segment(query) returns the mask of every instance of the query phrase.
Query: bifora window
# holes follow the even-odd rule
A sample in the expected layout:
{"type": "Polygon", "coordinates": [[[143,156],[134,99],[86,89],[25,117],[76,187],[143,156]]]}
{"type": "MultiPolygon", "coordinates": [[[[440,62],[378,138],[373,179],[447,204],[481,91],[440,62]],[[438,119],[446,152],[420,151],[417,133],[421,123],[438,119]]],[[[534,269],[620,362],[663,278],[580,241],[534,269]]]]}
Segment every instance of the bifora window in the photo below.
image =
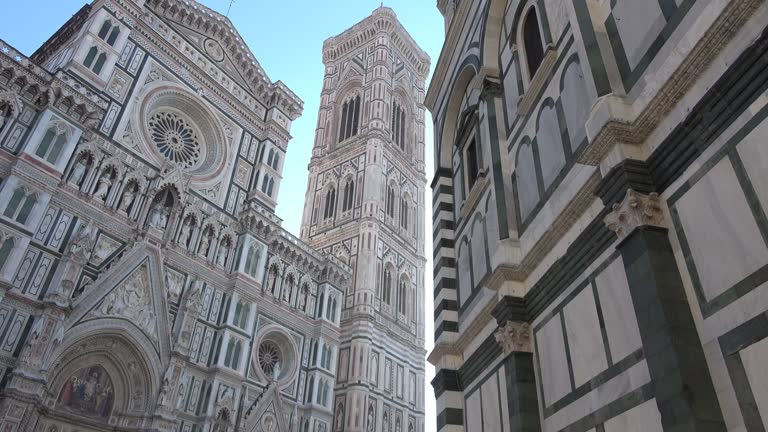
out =
{"type": "Polygon", "coordinates": [[[166,158],[187,168],[194,167],[201,158],[201,147],[198,133],[193,127],[190,122],[176,113],[167,111],[158,111],[151,116],[148,123],[151,135],[155,145],[162,155],[166,158]]]}
{"type": "Polygon", "coordinates": [[[476,143],[473,138],[468,145],[466,149],[466,162],[467,178],[468,188],[470,191],[477,180],[479,174],[479,170],[476,143]]]}
{"type": "Polygon", "coordinates": [[[345,101],[342,106],[341,117],[339,132],[339,142],[342,142],[349,138],[358,135],[361,97],[358,95],[345,101]]]}
{"type": "Polygon", "coordinates": [[[406,116],[405,112],[396,101],[393,105],[392,116],[392,122],[391,127],[392,131],[393,139],[396,145],[402,149],[400,150],[405,150],[405,132],[406,116]]]}

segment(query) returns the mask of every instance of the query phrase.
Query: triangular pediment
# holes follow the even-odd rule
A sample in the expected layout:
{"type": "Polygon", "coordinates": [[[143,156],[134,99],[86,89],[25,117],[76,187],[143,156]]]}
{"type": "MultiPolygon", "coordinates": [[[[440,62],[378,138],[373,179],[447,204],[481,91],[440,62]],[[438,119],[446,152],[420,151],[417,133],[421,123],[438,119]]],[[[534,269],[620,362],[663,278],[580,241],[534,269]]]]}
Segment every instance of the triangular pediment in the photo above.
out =
{"type": "Polygon", "coordinates": [[[279,387],[273,382],[258,399],[254,402],[254,406],[249,410],[245,422],[244,432],[291,432],[286,421],[281,399],[279,387]]]}
{"type": "Polygon", "coordinates": [[[96,279],[92,285],[73,303],[73,310],[64,326],[69,332],[81,326],[94,327],[93,322],[102,321],[105,329],[118,326],[130,330],[130,333],[141,337],[154,347],[157,354],[164,363],[169,359],[171,347],[169,316],[165,291],[164,276],[160,251],[154,246],[143,243],[136,246],[96,279]]]}

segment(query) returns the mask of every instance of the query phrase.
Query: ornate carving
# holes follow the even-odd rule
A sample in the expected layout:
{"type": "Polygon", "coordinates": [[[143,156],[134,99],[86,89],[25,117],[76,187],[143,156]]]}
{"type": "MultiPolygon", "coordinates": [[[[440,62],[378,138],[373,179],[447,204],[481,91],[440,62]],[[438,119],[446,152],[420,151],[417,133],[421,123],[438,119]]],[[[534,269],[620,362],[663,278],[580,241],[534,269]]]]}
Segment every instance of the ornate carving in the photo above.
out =
{"type": "Polygon", "coordinates": [[[507,321],[505,325],[499,328],[494,335],[496,340],[503,349],[505,355],[515,352],[532,352],[531,339],[531,333],[530,324],[526,322],[519,322],[507,321]]]}
{"type": "Polygon", "coordinates": [[[650,226],[665,227],[664,221],[664,217],[660,201],[657,193],[652,193],[648,195],[637,192],[629,188],[623,201],[614,205],[612,212],[607,215],[604,220],[608,228],[616,233],[618,237],[622,240],[640,226],[650,226]]]}

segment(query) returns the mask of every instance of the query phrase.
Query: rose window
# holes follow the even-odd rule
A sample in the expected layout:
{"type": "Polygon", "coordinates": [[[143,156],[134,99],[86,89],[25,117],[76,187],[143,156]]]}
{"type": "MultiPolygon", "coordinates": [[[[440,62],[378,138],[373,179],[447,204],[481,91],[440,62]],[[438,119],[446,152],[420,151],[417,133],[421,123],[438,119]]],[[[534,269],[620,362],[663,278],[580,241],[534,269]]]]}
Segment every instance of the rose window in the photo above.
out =
{"type": "Polygon", "coordinates": [[[265,341],[259,346],[258,357],[259,365],[266,376],[273,377],[276,366],[281,362],[281,351],[275,344],[269,341],[265,341]]]}
{"type": "Polygon", "coordinates": [[[201,157],[201,149],[200,140],[198,134],[189,122],[174,112],[160,111],[152,115],[148,123],[152,140],[162,155],[166,158],[186,168],[190,168],[196,165],[201,157]]]}

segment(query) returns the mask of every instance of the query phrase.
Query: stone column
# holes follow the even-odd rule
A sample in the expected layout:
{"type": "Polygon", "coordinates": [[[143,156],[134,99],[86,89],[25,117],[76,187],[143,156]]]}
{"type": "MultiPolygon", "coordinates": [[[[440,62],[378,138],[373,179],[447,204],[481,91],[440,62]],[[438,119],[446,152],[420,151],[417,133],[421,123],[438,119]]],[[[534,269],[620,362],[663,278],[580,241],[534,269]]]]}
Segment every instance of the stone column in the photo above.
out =
{"type": "Polygon", "coordinates": [[[538,404],[538,399],[534,368],[532,345],[532,336],[530,324],[525,321],[515,321],[509,320],[499,327],[494,335],[496,340],[502,348],[505,356],[504,364],[510,432],[541,432],[541,428],[538,404]]]}
{"type": "Polygon", "coordinates": [[[662,203],[655,192],[646,194],[627,189],[622,201],[613,205],[613,211],[606,216],[605,224],[620,237],[617,248],[621,253],[626,270],[629,288],[636,314],[644,351],[664,431],[727,431],[686,295],[667,232],[662,209],[662,203]]]}

